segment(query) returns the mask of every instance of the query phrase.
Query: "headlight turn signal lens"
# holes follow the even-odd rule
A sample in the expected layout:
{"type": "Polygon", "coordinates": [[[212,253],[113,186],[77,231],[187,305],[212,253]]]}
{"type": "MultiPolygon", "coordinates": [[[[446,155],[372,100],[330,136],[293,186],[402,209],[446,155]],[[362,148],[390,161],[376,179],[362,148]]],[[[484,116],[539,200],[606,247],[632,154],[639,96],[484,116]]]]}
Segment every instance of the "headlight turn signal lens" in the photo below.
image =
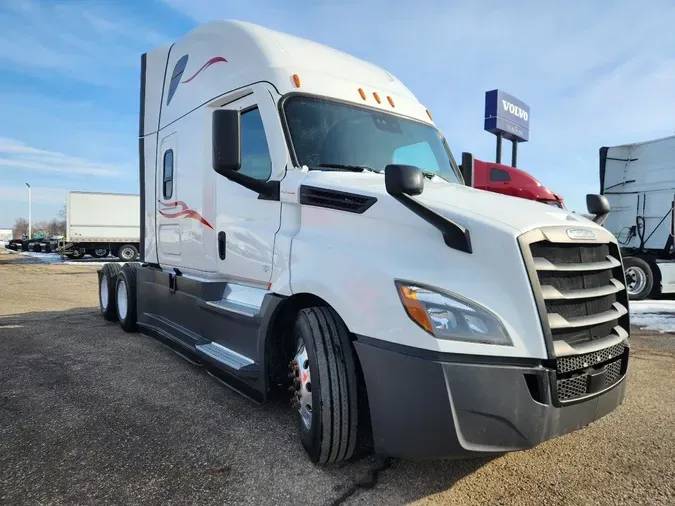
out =
{"type": "Polygon", "coordinates": [[[497,316],[482,306],[461,296],[421,286],[396,281],[397,288],[403,305],[409,317],[423,329],[438,339],[511,346],[512,342],[504,326],[497,316]]]}

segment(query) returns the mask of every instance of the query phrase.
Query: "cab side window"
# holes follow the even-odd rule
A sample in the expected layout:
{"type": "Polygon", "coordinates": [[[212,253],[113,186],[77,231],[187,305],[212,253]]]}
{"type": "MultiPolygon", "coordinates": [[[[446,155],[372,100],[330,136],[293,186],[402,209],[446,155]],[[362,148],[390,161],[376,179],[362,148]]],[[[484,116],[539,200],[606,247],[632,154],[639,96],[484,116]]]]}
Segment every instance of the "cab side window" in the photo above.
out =
{"type": "Polygon", "coordinates": [[[261,116],[258,107],[241,113],[241,167],[239,172],[259,180],[266,180],[270,177],[272,165],[269,150],[261,116]]]}
{"type": "Polygon", "coordinates": [[[163,197],[166,201],[171,198],[173,193],[173,171],[174,161],[173,150],[169,149],[164,153],[163,164],[163,197]]]}
{"type": "Polygon", "coordinates": [[[511,179],[510,174],[506,171],[502,169],[494,168],[493,167],[490,171],[490,181],[510,181],[511,179]]]}

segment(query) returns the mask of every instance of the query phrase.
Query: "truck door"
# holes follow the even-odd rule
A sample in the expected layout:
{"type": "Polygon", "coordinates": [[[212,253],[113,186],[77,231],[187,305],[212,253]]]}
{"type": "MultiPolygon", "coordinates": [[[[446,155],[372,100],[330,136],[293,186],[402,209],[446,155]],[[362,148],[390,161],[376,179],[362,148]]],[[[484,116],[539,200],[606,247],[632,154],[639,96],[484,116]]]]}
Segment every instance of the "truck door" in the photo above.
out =
{"type": "Polygon", "coordinates": [[[157,205],[157,245],[160,261],[175,264],[179,263],[181,250],[181,236],[180,223],[175,217],[176,207],[180,205],[178,193],[177,176],[178,163],[177,132],[174,131],[161,139],[157,159],[158,166],[156,179],[158,200],[157,205]]]}
{"type": "MultiPolygon", "coordinates": [[[[280,226],[281,204],[279,200],[260,199],[258,194],[219,175],[216,184],[217,211],[215,228],[218,246],[218,271],[232,282],[266,287],[272,276],[273,256],[275,235],[280,226]]],[[[228,104],[223,108],[239,110],[241,114],[241,168],[239,172],[263,181],[269,180],[274,173],[278,177],[283,172],[286,160],[271,156],[270,140],[280,141],[283,136],[273,100],[268,92],[257,92],[228,104]]]]}

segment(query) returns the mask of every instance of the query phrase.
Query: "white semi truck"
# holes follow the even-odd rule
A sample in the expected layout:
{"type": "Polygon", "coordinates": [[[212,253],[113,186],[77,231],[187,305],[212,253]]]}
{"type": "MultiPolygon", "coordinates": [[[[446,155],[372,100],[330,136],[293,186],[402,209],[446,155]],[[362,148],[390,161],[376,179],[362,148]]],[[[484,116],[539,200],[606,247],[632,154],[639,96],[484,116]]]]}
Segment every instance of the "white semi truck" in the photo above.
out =
{"type": "Polygon", "coordinates": [[[95,258],[103,258],[111,254],[125,261],[132,261],[138,258],[140,243],[140,194],[103,193],[97,192],[69,191],[67,195],[66,214],[66,237],[59,241],[58,251],[70,258],[79,259],[88,254],[95,258]]]}
{"type": "Polygon", "coordinates": [[[607,197],[612,209],[605,222],[605,227],[615,235],[623,253],[628,292],[631,299],[641,300],[653,293],[675,293],[675,253],[673,241],[675,234],[675,222],[673,214],[675,203],[675,135],[655,140],[612,147],[600,148],[600,179],[601,193],[607,197]]]}
{"type": "MultiPolygon", "coordinates": [[[[148,52],[141,57],[140,156],[142,263],[108,264],[99,273],[100,310],[107,320],[118,320],[123,329],[152,335],[252,399],[265,402],[273,388],[287,387],[297,416],[300,438],[312,461],[324,464],[350,458],[359,440],[372,442],[375,451],[384,455],[417,458],[458,457],[522,450],[584,426],[614,410],[624,399],[629,353],[628,303],[619,248],[613,235],[592,221],[557,208],[467,187],[445,140],[426,109],[398,79],[382,68],[318,44],[244,22],[216,21],[194,29],[177,42],[148,52]]],[[[599,221],[609,211],[604,197],[589,196],[589,210],[599,221]]],[[[469,174],[472,160],[467,154],[461,167],[469,174]]]]}

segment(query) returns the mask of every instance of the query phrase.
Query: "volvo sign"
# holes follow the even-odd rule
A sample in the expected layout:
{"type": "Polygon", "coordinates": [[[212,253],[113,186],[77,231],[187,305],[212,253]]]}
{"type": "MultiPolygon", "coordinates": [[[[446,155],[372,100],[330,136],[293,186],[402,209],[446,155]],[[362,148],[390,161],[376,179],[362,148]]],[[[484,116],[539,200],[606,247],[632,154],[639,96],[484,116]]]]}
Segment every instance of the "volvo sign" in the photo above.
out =
{"type": "Polygon", "coordinates": [[[496,90],[487,91],[485,95],[485,108],[484,129],[489,132],[499,135],[504,138],[512,141],[521,142],[525,142],[529,140],[529,129],[530,111],[529,106],[512,96],[500,90],[496,90]]]}

